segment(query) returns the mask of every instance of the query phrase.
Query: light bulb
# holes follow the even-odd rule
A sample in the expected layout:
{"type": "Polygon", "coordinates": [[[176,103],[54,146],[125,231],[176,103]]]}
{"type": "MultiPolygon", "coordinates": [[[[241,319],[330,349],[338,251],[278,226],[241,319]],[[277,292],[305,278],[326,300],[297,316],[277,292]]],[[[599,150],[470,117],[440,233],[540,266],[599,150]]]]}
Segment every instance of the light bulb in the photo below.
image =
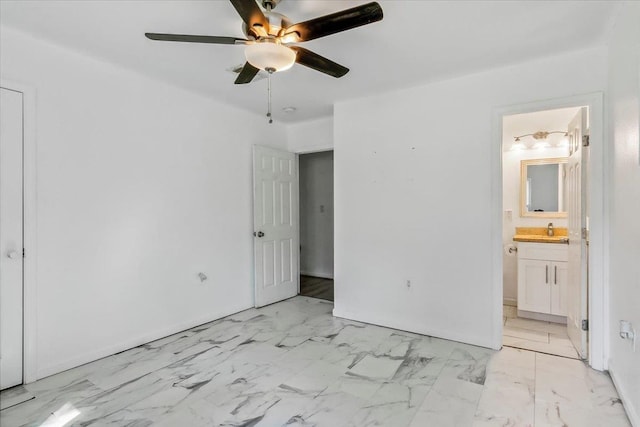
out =
{"type": "Polygon", "coordinates": [[[289,48],[273,41],[264,41],[249,45],[245,49],[245,56],[248,62],[255,67],[263,70],[272,69],[277,72],[286,70],[292,67],[296,58],[296,52],[289,48]]]}

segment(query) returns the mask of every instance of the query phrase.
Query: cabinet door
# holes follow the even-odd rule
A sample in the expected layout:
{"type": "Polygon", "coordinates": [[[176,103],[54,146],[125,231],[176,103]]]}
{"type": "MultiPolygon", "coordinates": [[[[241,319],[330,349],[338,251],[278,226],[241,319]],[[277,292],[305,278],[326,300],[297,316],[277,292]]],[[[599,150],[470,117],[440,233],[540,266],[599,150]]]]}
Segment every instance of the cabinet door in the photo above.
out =
{"type": "Polygon", "coordinates": [[[523,310],[542,313],[550,313],[551,306],[550,299],[550,290],[552,275],[551,263],[547,261],[523,259],[518,260],[518,309],[523,310]]]}
{"type": "Polygon", "coordinates": [[[550,274],[551,288],[551,314],[563,316],[567,316],[567,290],[568,268],[568,262],[551,262],[551,268],[552,270],[550,274]]]}

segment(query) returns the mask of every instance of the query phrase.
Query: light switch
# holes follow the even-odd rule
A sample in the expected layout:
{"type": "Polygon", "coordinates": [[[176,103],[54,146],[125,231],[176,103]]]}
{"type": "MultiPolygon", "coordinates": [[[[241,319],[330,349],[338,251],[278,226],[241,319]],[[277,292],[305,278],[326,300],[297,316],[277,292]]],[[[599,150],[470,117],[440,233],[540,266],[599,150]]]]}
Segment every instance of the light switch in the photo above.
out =
{"type": "Polygon", "coordinates": [[[513,217],[513,213],[512,209],[508,209],[504,211],[504,219],[508,221],[511,221],[513,217]]]}

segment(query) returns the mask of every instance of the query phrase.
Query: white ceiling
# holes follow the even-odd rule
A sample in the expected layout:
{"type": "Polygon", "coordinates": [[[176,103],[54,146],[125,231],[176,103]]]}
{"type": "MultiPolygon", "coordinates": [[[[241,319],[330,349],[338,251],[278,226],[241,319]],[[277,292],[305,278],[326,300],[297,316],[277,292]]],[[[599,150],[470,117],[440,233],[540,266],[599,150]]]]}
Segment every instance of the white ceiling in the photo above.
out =
{"type": "MultiPolygon", "coordinates": [[[[385,12],[383,21],[306,43],[305,47],[350,68],[351,72],[339,80],[298,65],[287,71],[273,77],[274,117],[280,121],[294,122],[330,115],[336,101],[471,73],[485,69],[602,44],[616,3],[611,1],[566,2],[562,1],[450,1],[388,0],[379,2],[385,12]],[[286,106],[296,106],[297,112],[286,116],[280,109],[286,106]]],[[[203,1],[110,1],[106,0],[78,1],[21,1],[1,0],[0,5],[0,24],[19,29],[39,37],[124,66],[241,108],[264,115],[266,106],[266,80],[242,86],[234,85],[235,76],[225,70],[244,63],[243,46],[193,44],[149,41],[144,36],[144,32],[183,33],[242,37],[241,20],[227,0],[203,1]]],[[[283,0],[275,10],[298,22],[362,4],[368,1],[340,0],[283,0]]]]}

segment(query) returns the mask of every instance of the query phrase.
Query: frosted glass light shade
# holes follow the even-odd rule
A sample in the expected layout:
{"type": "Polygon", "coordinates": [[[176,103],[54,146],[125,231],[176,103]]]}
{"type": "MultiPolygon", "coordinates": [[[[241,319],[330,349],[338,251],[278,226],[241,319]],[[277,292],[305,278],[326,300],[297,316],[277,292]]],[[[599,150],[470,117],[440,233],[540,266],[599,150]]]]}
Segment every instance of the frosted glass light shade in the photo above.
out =
{"type": "Polygon", "coordinates": [[[292,67],[296,58],[296,53],[292,49],[277,43],[264,42],[248,45],[245,49],[245,56],[248,62],[255,67],[264,70],[272,67],[277,72],[286,70],[292,67]]]}

